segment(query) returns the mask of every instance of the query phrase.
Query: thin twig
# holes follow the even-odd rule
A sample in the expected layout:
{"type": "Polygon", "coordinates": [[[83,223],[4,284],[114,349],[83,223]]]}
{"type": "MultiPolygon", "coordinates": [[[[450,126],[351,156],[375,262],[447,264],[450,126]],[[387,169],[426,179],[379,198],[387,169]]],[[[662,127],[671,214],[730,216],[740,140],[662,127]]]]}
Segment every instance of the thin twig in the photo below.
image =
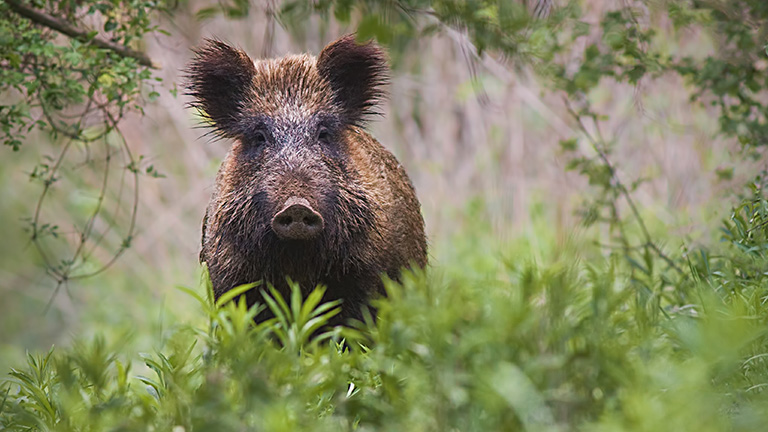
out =
{"type": "MultiPolygon", "coordinates": [[[[43,203],[52,185],[55,181],[56,176],[73,142],[80,140],[80,136],[66,131],[61,131],[56,127],[54,122],[47,111],[45,106],[41,105],[43,114],[47,119],[49,123],[55,131],[60,132],[69,138],[63,148],[50,171],[49,175],[44,181],[43,186],[43,190],[36,205],[32,225],[32,241],[40,254],[46,266],[57,278],[66,279],[70,269],[61,272],[53,267],[38,238],[39,233],[38,228],[43,203]]],[[[81,130],[84,119],[94,100],[90,98],[81,117],[76,124],[76,130],[81,130]]]]}
{"type": "MultiPolygon", "coordinates": [[[[126,235],[122,243],[118,249],[113,255],[110,260],[99,268],[90,273],[82,274],[70,277],[70,280],[88,278],[101,273],[110,267],[125,251],[129,246],[135,231],[139,200],[139,175],[138,170],[131,170],[134,178],[134,192],[133,203],[130,222],[126,235]]],[[[125,138],[118,126],[118,121],[110,112],[106,111],[104,113],[112,124],[113,129],[121,139],[123,147],[127,155],[129,165],[133,164],[135,160],[132,154],[125,138]]]]}
{"type": "Polygon", "coordinates": [[[629,191],[624,184],[619,178],[615,168],[608,158],[603,148],[604,140],[595,120],[598,136],[596,139],[587,129],[583,122],[582,117],[573,108],[569,100],[564,98],[566,108],[571,116],[576,120],[580,130],[590,142],[605,166],[608,168],[610,174],[614,181],[619,192],[624,198],[628,204],[641,230],[647,246],[651,249],[672,268],[680,274],[685,276],[685,274],[672,259],[667,256],[653,241],[653,239],[629,191]]]}
{"type": "Polygon", "coordinates": [[[109,50],[118,54],[123,57],[132,58],[138,61],[140,65],[155,69],[160,68],[147,55],[123,45],[95,37],[89,37],[89,32],[80,30],[76,28],[66,21],[34,9],[22,3],[18,0],[4,0],[14,12],[38,24],[54,30],[67,36],[85,43],[91,43],[100,48],[109,50]]]}
{"type": "Polygon", "coordinates": [[[67,280],[65,275],[64,277],[56,278],[57,282],[56,286],[47,303],[43,311],[43,316],[47,315],[53,303],[59,292],[62,285],[67,280]]]}
{"type": "Polygon", "coordinates": [[[594,241],[593,244],[602,248],[609,249],[635,250],[640,250],[647,247],[647,243],[645,243],[633,246],[624,245],[624,244],[620,245],[616,245],[604,243],[598,241],[594,241]]]}
{"type": "Polygon", "coordinates": [[[111,154],[109,150],[109,145],[107,141],[107,136],[105,136],[103,141],[106,149],[105,163],[105,167],[103,171],[103,179],[96,205],[93,210],[90,216],[86,222],[80,235],[80,241],[72,257],[68,270],[72,270],[77,260],[81,258],[84,263],[87,258],[83,252],[87,242],[91,235],[95,222],[101,211],[104,200],[106,195],[108,184],[110,169],[111,154]]]}

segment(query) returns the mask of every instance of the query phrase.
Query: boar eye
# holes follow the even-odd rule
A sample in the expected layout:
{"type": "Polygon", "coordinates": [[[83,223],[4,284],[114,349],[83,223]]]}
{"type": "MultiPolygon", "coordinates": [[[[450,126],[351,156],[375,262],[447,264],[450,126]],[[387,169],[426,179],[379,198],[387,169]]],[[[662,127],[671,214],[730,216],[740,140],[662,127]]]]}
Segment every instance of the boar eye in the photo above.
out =
{"type": "Polygon", "coordinates": [[[266,144],[267,142],[267,137],[264,131],[260,130],[257,130],[254,135],[253,139],[256,146],[262,146],[266,144]]]}
{"type": "Polygon", "coordinates": [[[328,129],[324,127],[320,127],[318,131],[318,135],[317,137],[319,141],[326,142],[326,143],[330,141],[331,137],[331,135],[328,129]]]}

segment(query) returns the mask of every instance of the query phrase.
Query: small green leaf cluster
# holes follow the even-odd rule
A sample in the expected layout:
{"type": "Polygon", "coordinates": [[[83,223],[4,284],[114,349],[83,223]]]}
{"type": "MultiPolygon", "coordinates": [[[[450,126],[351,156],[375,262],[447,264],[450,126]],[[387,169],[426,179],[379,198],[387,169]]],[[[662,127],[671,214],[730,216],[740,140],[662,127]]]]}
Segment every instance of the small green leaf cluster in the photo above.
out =
{"type": "MultiPolygon", "coordinates": [[[[670,1],[638,7],[628,6],[605,13],[600,20],[599,40],[587,44],[576,67],[570,62],[559,62],[550,70],[555,88],[566,92],[569,99],[580,100],[605,78],[636,85],[643,79],[650,81],[663,75],[676,74],[686,81],[692,102],[701,102],[715,107],[719,117],[720,134],[736,138],[746,147],[756,147],[768,144],[768,107],[765,96],[768,85],[768,53],[766,49],[768,45],[768,7],[762,0],[740,0],[726,3],[705,1],[700,2],[670,1]],[[685,31],[701,31],[711,37],[715,45],[714,52],[705,55],[670,53],[657,30],[659,16],[671,20],[675,31],[667,35],[678,39],[675,43],[681,43],[685,31]]],[[[581,28],[588,29],[590,25],[583,23],[581,28]]],[[[587,34],[585,30],[574,35],[587,34]]]]}
{"type": "Polygon", "coordinates": [[[79,4],[55,2],[33,2],[19,6],[53,13],[50,15],[81,32],[88,17],[103,22],[103,29],[95,29],[80,38],[61,38],[60,33],[21,15],[7,3],[0,4],[0,12],[4,17],[0,23],[0,91],[15,96],[0,106],[3,143],[18,151],[27,133],[36,128],[48,131],[55,135],[87,142],[97,141],[114,128],[128,109],[142,109],[140,99],[143,86],[152,80],[151,71],[136,59],[101,47],[93,42],[97,37],[127,47],[140,43],[148,35],[158,30],[151,19],[163,5],[153,1],[137,0],[124,1],[111,0],[86,2],[79,4]],[[95,111],[104,114],[104,124],[99,126],[90,118],[95,111]]]}

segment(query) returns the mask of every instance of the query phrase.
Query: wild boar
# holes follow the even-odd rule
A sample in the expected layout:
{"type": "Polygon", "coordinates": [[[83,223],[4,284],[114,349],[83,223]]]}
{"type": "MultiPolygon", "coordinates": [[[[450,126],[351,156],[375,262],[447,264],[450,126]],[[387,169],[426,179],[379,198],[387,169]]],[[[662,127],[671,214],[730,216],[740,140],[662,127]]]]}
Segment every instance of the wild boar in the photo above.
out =
{"type": "MultiPolygon", "coordinates": [[[[240,50],[218,40],[209,40],[197,50],[188,68],[187,94],[193,97],[191,105],[203,115],[215,134],[233,143],[217,175],[215,188],[204,218],[200,261],[207,263],[216,297],[239,285],[257,281],[273,285],[286,297],[289,292],[286,277],[298,283],[305,294],[319,284],[327,286],[325,300],[342,299],[342,311],[336,322],[362,317],[362,308],[372,295],[384,293],[382,275],[398,280],[402,269],[412,266],[423,267],[427,264],[427,245],[420,205],[408,175],[395,157],[363,128],[381,101],[388,78],[386,55],[374,42],[359,44],[351,34],[327,45],[317,57],[305,54],[255,61],[240,50]]],[[[262,299],[254,290],[246,295],[249,305],[262,299]]],[[[263,313],[256,320],[266,319],[271,314],[263,313]]]]}

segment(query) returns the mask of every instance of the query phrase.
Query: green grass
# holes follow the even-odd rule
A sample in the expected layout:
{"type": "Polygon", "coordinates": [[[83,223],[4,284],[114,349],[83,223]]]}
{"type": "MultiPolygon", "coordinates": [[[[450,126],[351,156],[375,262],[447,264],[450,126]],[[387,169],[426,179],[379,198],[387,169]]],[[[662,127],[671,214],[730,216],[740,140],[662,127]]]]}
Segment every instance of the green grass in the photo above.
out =
{"type": "Polygon", "coordinates": [[[387,283],[388,298],[377,300],[378,320],[310,337],[338,306],[319,304],[321,290],[284,299],[268,290],[262,305],[276,312],[277,319],[258,325],[251,323],[256,310],[227,298],[214,303],[206,287],[178,290],[179,297],[193,298],[199,307],[198,319],[189,322],[168,320],[161,331],[150,335],[110,333],[79,340],[65,348],[30,355],[26,364],[14,369],[0,387],[0,427],[9,430],[270,430],[389,430],[393,431],[500,430],[603,430],[607,431],[712,430],[760,430],[768,419],[768,365],[766,285],[762,270],[768,267],[760,249],[746,243],[765,241],[734,215],[730,239],[741,248],[725,246],[718,257],[690,252],[684,277],[663,266],[632,264],[617,254],[606,258],[578,253],[585,246],[574,241],[559,246],[553,237],[530,238],[508,245],[492,243],[488,234],[464,233],[437,245],[436,264],[426,272],[408,273],[402,284],[387,283]],[[135,352],[135,338],[151,338],[158,349],[148,353],[135,352]]]}

